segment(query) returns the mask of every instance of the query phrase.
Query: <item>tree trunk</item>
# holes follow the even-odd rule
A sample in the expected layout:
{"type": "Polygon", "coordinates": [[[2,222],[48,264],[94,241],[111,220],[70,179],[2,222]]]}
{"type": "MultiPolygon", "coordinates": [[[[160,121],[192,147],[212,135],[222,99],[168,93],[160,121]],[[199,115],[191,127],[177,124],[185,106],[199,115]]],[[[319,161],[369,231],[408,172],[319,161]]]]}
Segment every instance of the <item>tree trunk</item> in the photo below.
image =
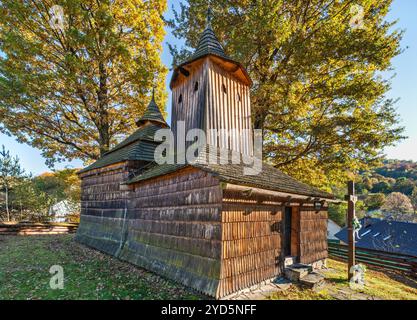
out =
{"type": "Polygon", "coordinates": [[[10,217],[9,206],[8,191],[8,187],[6,183],[5,190],[5,199],[6,209],[7,217],[7,221],[10,222],[10,217]]]}
{"type": "Polygon", "coordinates": [[[265,158],[263,144],[265,131],[264,129],[264,125],[266,116],[265,115],[258,112],[256,113],[255,114],[254,121],[254,125],[253,129],[263,130],[262,131],[262,159],[264,159],[265,158]]]}
{"type": "Polygon", "coordinates": [[[108,98],[107,77],[108,77],[106,68],[104,63],[100,62],[99,65],[99,85],[97,97],[100,114],[99,142],[100,154],[101,158],[110,148],[110,122],[108,112],[108,98]]]}

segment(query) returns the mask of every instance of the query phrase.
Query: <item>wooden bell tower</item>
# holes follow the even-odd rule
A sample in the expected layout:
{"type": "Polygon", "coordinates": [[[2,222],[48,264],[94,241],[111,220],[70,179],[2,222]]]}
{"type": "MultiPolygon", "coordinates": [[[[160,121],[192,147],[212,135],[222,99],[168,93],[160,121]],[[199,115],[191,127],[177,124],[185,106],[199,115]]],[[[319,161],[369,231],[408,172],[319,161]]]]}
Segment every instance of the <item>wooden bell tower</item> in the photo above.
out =
{"type": "Polygon", "coordinates": [[[204,130],[206,134],[207,144],[216,146],[225,149],[233,150],[248,155],[253,155],[253,136],[251,118],[250,91],[251,79],[241,64],[229,58],[225,53],[222,46],[213,31],[211,25],[209,16],[206,28],[202,34],[197,48],[192,57],[175,68],[170,84],[172,92],[172,120],[171,127],[175,137],[177,133],[177,121],[185,121],[185,131],[196,128],[204,130]]]}

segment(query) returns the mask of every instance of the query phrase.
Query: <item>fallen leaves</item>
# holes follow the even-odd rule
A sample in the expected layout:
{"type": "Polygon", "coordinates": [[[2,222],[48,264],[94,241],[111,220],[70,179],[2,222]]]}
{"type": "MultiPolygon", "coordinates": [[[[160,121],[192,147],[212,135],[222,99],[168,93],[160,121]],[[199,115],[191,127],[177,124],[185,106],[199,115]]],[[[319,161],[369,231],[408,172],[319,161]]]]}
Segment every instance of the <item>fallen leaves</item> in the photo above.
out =
{"type": "Polygon", "coordinates": [[[48,236],[14,237],[4,237],[0,245],[0,299],[108,299],[121,300],[144,299],[197,299],[202,297],[178,284],[107,255],[79,244],[73,240],[73,235],[50,235],[48,236]],[[64,290],[53,290],[49,288],[50,275],[48,271],[51,265],[61,265],[64,269],[64,290]]]}

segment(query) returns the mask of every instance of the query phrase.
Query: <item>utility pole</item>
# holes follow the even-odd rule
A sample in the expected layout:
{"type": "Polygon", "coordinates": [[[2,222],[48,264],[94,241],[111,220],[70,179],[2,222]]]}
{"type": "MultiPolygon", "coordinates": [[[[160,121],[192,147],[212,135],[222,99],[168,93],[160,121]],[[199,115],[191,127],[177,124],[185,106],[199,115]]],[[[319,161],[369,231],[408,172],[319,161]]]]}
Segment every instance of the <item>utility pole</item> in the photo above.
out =
{"type": "Polygon", "coordinates": [[[355,217],[355,205],[357,198],[355,195],[355,186],[353,181],[348,181],[348,194],[345,198],[348,202],[347,222],[348,238],[348,280],[350,281],[353,276],[353,268],[352,268],[355,264],[355,239],[354,232],[353,221],[355,217]]]}

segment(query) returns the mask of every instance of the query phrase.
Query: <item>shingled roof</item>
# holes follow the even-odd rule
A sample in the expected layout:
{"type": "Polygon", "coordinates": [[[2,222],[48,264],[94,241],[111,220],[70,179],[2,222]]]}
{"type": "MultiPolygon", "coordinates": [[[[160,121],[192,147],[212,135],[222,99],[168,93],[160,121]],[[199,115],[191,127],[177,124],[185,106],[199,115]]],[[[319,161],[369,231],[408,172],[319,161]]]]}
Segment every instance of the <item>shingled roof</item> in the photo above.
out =
{"type": "Polygon", "coordinates": [[[79,172],[81,173],[96,169],[120,162],[125,161],[141,161],[154,162],[154,151],[159,143],[154,141],[155,132],[161,129],[169,127],[165,121],[155,101],[153,92],[152,98],[144,114],[137,122],[138,128],[135,132],[102,156],[102,157],[92,164],[79,172]],[[150,122],[150,124],[144,125],[146,122],[150,122]]]}
{"type": "Polygon", "coordinates": [[[223,47],[215,34],[213,30],[210,21],[209,16],[206,27],[202,33],[196,49],[192,56],[180,63],[174,68],[174,72],[170,84],[171,89],[173,83],[177,77],[180,70],[186,66],[194,62],[207,56],[215,56],[232,63],[240,68],[247,79],[249,83],[252,83],[250,77],[243,66],[238,62],[229,57],[225,52],[223,47]]]}
{"type": "Polygon", "coordinates": [[[136,123],[139,127],[148,121],[158,123],[165,127],[169,127],[165,120],[160,110],[155,101],[154,95],[154,91],[153,90],[151,102],[149,104],[144,114],[143,115],[136,123]]]}
{"type": "Polygon", "coordinates": [[[143,161],[154,162],[154,151],[159,143],[154,142],[154,135],[157,130],[161,129],[161,127],[156,125],[149,125],[139,129],[104,155],[94,163],[80,171],[79,173],[81,173],[100,168],[123,161],[143,161]]]}
{"type": "MultiPolygon", "coordinates": [[[[359,232],[359,238],[356,238],[355,245],[358,248],[370,249],[401,254],[410,255],[417,257],[417,223],[404,222],[378,219],[374,218],[364,218],[360,220],[362,226],[359,232]]],[[[346,243],[348,242],[348,235],[347,228],[343,228],[342,230],[335,234],[335,237],[346,243]]]]}
{"type": "MultiPolygon", "coordinates": [[[[207,55],[215,55],[226,59],[230,59],[225,53],[223,48],[221,44],[215,34],[210,24],[208,24],[202,34],[200,39],[196,50],[189,60],[192,61],[196,60],[207,55]]],[[[187,61],[184,62],[187,63],[187,61]]]]}
{"type": "MultiPolygon", "coordinates": [[[[221,181],[233,184],[249,186],[264,189],[294,194],[329,199],[334,199],[333,195],[301,182],[289,176],[272,166],[265,163],[259,168],[260,174],[248,175],[244,174],[244,164],[233,164],[232,160],[232,154],[236,155],[236,153],[226,150],[221,150],[212,146],[207,146],[200,151],[198,158],[194,161],[183,164],[168,164],[156,165],[143,173],[126,182],[126,184],[132,184],[164,175],[181,169],[189,166],[197,168],[208,172],[219,178],[221,181]],[[225,158],[220,157],[221,154],[228,154],[225,158]]],[[[245,155],[237,154],[241,159],[245,155]]]]}

